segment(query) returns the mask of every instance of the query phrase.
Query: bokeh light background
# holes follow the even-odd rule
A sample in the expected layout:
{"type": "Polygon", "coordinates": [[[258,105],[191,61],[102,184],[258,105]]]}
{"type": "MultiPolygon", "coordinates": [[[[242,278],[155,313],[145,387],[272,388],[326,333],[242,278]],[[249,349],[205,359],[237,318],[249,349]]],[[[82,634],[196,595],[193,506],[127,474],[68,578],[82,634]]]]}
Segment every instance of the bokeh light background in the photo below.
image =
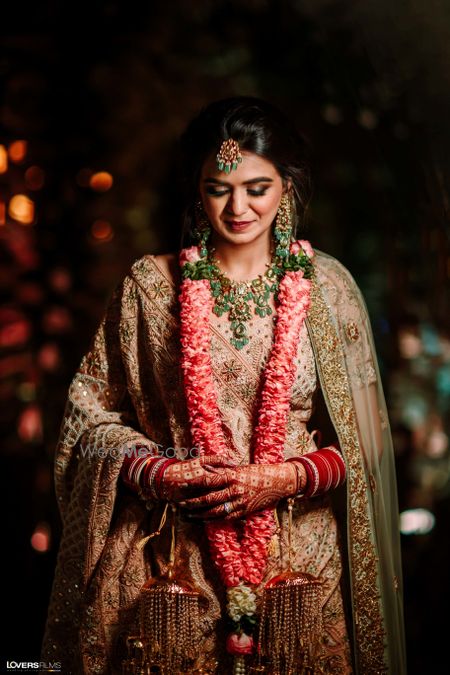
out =
{"type": "Polygon", "coordinates": [[[286,110],[313,145],[315,189],[305,236],[317,247],[338,257],[353,273],[366,298],[373,327],[395,443],[400,497],[409,673],[446,673],[449,594],[450,454],[449,186],[450,172],[450,5],[447,1],[327,0],[176,0],[148,3],[110,1],[71,5],[49,2],[2,9],[0,72],[0,386],[2,528],[4,618],[2,658],[37,661],[61,527],[53,489],[53,458],[69,383],[99,321],[109,294],[137,256],[177,249],[179,238],[176,225],[177,190],[170,169],[177,137],[196,110],[213,99],[236,94],[263,96],[286,110]]]}

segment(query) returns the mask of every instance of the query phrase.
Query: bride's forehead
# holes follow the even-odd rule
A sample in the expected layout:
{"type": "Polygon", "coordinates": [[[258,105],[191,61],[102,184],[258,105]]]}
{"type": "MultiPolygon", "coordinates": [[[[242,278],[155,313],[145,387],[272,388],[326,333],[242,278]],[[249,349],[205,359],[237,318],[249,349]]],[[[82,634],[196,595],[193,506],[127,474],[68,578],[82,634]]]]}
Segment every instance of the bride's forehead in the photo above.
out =
{"type": "Polygon", "coordinates": [[[202,178],[209,177],[235,184],[257,177],[269,177],[273,179],[279,175],[275,165],[269,160],[254,153],[242,150],[241,152],[243,160],[236,169],[232,170],[227,174],[222,170],[218,169],[215,154],[212,154],[207,158],[202,167],[202,178]]]}

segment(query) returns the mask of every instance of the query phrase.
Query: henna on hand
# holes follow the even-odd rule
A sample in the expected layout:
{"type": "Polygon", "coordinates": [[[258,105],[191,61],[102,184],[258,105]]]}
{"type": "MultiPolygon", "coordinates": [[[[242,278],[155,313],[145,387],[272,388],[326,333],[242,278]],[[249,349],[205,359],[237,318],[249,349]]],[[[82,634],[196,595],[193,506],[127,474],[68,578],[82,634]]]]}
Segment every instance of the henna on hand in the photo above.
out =
{"type": "Polygon", "coordinates": [[[225,472],[225,467],[232,467],[233,465],[222,458],[207,455],[194,459],[181,461],[168,466],[164,473],[162,480],[162,487],[165,498],[169,501],[177,502],[194,497],[198,497],[205,494],[213,494],[225,487],[228,483],[228,478],[225,472]]]}
{"type": "Polygon", "coordinates": [[[194,497],[182,501],[180,505],[190,510],[190,517],[194,518],[209,519],[217,518],[226,519],[233,519],[245,516],[253,512],[275,507],[278,502],[282,499],[296,494],[298,486],[298,475],[296,467],[291,463],[283,463],[279,464],[254,464],[222,469],[227,479],[227,485],[221,489],[202,496],[194,497]],[[227,501],[231,504],[232,511],[228,514],[224,506],[227,501]]]}

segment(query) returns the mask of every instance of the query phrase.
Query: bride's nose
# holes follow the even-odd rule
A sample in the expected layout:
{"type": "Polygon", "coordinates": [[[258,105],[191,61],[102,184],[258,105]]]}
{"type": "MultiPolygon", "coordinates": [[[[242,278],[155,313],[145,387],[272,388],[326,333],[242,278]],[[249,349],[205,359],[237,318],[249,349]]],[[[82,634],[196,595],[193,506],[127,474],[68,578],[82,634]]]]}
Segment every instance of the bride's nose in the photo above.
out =
{"type": "Polygon", "coordinates": [[[246,190],[233,190],[230,195],[229,199],[226,206],[226,211],[231,215],[238,217],[244,215],[248,209],[248,198],[246,190]]]}

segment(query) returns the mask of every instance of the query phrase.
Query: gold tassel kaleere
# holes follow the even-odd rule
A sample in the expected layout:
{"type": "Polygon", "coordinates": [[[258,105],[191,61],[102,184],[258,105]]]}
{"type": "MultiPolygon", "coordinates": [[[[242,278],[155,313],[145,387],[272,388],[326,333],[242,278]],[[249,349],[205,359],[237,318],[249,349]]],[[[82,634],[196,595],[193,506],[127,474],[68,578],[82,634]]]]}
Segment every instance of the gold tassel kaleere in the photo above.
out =
{"type": "Polygon", "coordinates": [[[289,566],[288,570],[269,580],[264,587],[258,641],[258,663],[251,672],[265,672],[260,660],[267,660],[268,672],[278,675],[313,675],[320,672],[317,665],[323,628],[322,624],[321,589],[322,581],[308,573],[292,571],[292,520],[293,498],[288,498],[288,556],[289,566]]]}
{"type": "MultiPolygon", "coordinates": [[[[140,636],[129,636],[127,641],[128,657],[123,663],[123,675],[148,675],[156,673],[163,675],[179,675],[186,673],[208,672],[197,669],[195,663],[198,658],[201,639],[200,624],[201,604],[207,600],[187,581],[175,578],[174,570],[175,558],[176,507],[170,504],[172,510],[170,555],[167,573],[159,577],[151,577],[142,588],[139,601],[140,619],[140,636]]],[[[166,521],[169,502],[164,510],[159,527],[156,531],[142,540],[138,546],[143,547],[153,537],[159,535],[166,521]]]]}

